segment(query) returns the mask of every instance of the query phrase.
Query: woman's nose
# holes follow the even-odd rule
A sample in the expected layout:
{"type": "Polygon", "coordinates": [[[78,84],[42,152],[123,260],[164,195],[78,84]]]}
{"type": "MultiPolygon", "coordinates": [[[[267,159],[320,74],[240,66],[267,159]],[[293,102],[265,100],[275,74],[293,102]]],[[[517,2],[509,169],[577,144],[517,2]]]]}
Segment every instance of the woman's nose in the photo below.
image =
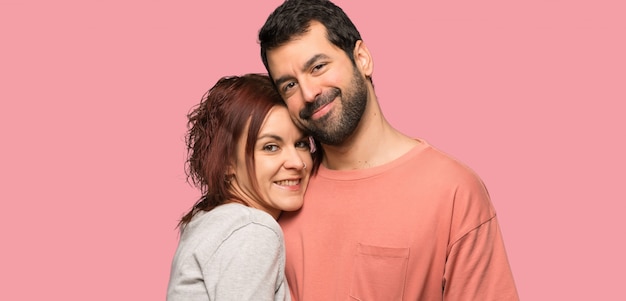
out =
{"type": "Polygon", "coordinates": [[[285,159],[284,164],[285,168],[292,169],[296,169],[300,170],[306,168],[306,164],[302,158],[297,152],[298,151],[294,149],[290,151],[290,154],[285,159]]]}

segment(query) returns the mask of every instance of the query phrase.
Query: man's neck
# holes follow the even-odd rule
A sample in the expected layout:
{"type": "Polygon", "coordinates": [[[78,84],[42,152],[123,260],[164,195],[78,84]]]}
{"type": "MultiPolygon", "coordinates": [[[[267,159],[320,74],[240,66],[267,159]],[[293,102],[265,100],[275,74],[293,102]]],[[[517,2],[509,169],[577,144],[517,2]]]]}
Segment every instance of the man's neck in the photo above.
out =
{"type": "Polygon", "coordinates": [[[370,168],[388,163],[403,155],[420,143],[416,140],[411,138],[403,134],[391,126],[383,116],[376,99],[370,100],[370,102],[355,132],[340,145],[323,145],[325,154],[323,164],[327,168],[335,170],[349,170],[370,168]]]}

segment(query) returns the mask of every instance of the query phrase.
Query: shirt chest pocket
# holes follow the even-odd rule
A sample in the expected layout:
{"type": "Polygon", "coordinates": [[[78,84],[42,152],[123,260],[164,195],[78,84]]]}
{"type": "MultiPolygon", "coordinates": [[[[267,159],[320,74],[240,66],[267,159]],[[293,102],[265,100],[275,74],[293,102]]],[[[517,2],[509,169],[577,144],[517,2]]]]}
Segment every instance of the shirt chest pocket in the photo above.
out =
{"type": "Polygon", "coordinates": [[[397,248],[373,246],[358,244],[355,258],[350,291],[350,295],[353,300],[368,301],[376,301],[380,300],[391,301],[402,300],[406,278],[406,274],[410,248],[397,248]]]}

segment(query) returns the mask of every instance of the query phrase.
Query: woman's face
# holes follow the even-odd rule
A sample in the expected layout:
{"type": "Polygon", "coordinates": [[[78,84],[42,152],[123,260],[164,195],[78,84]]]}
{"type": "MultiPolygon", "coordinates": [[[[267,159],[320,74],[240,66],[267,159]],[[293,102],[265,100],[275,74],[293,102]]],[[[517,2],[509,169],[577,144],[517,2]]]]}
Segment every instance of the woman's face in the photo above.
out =
{"type": "Polygon", "coordinates": [[[303,197],[309,180],[312,161],[308,136],[304,135],[291,121],[287,108],[280,106],[274,106],[267,115],[259,132],[254,149],[254,158],[258,188],[256,193],[246,171],[245,156],[245,142],[247,135],[247,128],[238,142],[237,149],[237,156],[234,168],[235,178],[232,182],[238,194],[246,200],[250,206],[266,211],[277,218],[281,211],[291,211],[299,209],[303,203],[303,197]]]}

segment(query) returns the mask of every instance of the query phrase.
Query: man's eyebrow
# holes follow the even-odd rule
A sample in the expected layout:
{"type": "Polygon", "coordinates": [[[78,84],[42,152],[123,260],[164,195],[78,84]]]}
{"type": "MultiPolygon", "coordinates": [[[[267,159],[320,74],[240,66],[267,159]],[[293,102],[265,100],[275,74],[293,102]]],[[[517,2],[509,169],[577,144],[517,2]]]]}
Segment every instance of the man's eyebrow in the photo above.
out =
{"type": "Polygon", "coordinates": [[[311,68],[318,60],[323,59],[327,59],[328,57],[327,55],[323,54],[316,54],[308,60],[307,60],[303,66],[301,71],[305,72],[307,70],[311,68]]]}
{"type": "MultiPolygon", "coordinates": [[[[301,69],[302,72],[307,72],[305,71],[309,69],[319,60],[328,58],[328,56],[324,54],[317,54],[315,55],[305,62],[301,69]]],[[[294,77],[290,75],[286,75],[278,78],[274,80],[276,86],[279,87],[285,82],[286,82],[294,78],[294,77]]]]}
{"type": "Polygon", "coordinates": [[[292,77],[294,76],[286,75],[284,76],[282,76],[274,80],[275,86],[279,88],[283,83],[288,81],[294,78],[292,77]]]}

